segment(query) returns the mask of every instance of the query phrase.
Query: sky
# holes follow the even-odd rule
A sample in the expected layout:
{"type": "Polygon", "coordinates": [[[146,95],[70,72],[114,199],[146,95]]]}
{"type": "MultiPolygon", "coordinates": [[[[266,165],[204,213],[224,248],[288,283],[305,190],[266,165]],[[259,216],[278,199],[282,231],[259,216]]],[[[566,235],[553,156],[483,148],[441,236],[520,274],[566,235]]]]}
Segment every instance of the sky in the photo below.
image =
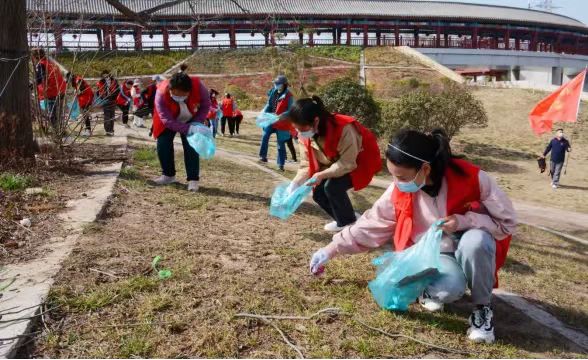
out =
{"type": "MultiPolygon", "coordinates": [[[[574,18],[581,21],[585,24],[588,24],[588,0],[553,0],[553,7],[560,7],[554,10],[554,12],[574,18]]],[[[474,3],[499,5],[528,8],[529,0],[442,0],[445,1],[453,1],[469,3],[474,3]]],[[[532,5],[540,2],[539,0],[531,0],[532,5]]]]}

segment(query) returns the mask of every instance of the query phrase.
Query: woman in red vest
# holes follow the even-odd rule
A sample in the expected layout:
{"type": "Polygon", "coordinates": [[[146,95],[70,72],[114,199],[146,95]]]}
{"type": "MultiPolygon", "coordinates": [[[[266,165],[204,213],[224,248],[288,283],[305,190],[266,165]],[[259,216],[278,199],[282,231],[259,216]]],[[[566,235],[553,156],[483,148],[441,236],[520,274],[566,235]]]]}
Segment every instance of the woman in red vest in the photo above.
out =
{"type": "Polygon", "coordinates": [[[315,179],[315,186],[313,194],[314,201],[335,220],[325,225],[325,230],[331,232],[337,232],[356,221],[359,215],[354,212],[352,204],[347,193],[352,188],[357,191],[366,187],[371,181],[373,177],[381,168],[380,153],[375,136],[352,117],[336,114],[332,114],[326,110],[320,98],[315,97],[297,100],[290,110],[288,117],[294,126],[298,130],[301,156],[300,168],[289,190],[292,191],[310,178],[315,179]]]}
{"type": "Polygon", "coordinates": [[[225,129],[228,121],[230,137],[234,137],[235,128],[235,124],[233,115],[236,109],[236,103],[229,93],[226,93],[224,98],[221,103],[222,118],[221,119],[221,135],[225,137],[225,129]]]}
{"type": "Polygon", "coordinates": [[[496,273],[505,261],[512,234],[516,227],[516,216],[511,201],[490,176],[469,162],[454,158],[451,153],[449,142],[443,130],[435,130],[430,135],[411,130],[402,130],[390,141],[386,153],[388,169],[394,178],[394,182],[375,204],[352,226],[335,235],[331,243],[314,254],[310,262],[311,272],[316,273],[328,260],[340,255],[364,252],[390,244],[399,252],[414,244],[439,219],[446,220],[442,228],[445,234],[441,244],[441,258],[440,277],[427,288],[419,300],[422,306],[429,311],[441,311],[444,304],[456,301],[462,297],[468,287],[471,291],[471,299],[475,307],[469,319],[470,327],[467,334],[471,341],[490,343],[494,341],[493,313],[491,307],[492,288],[497,284],[496,273]]]}
{"type": "Polygon", "coordinates": [[[210,101],[207,88],[203,85],[197,77],[192,77],[182,72],[178,72],[172,76],[170,80],[163,81],[158,85],[155,97],[155,110],[153,114],[153,135],[157,140],[157,151],[162,169],[162,176],[154,180],[155,184],[162,185],[176,183],[175,174],[176,174],[173,143],[176,133],[180,133],[184,152],[184,160],[186,169],[189,191],[197,191],[199,187],[199,156],[187,141],[187,135],[191,134],[196,128],[190,124],[197,123],[204,123],[210,108],[210,101]]]}
{"type": "Polygon", "coordinates": [[[120,90],[118,94],[116,99],[116,103],[119,108],[122,112],[122,121],[126,128],[130,128],[130,125],[128,124],[129,114],[130,107],[132,103],[132,97],[131,92],[133,85],[133,81],[127,80],[120,86],[120,90]]]}
{"type": "Polygon", "coordinates": [[[91,116],[90,112],[90,108],[93,102],[94,97],[94,93],[92,89],[89,85],[81,76],[69,73],[66,75],[70,79],[72,87],[74,88],[75,93],[81,113],[84,119],[85,127],[84,131],[82,132],[82,136],[90,136],[91,132],[91,122],[90,120],[91,116]]]}
{"type": "Polygon", "coordinates": [[[67,84],[59,68],[54,62],[47,58],[43,49],[38,48],[31,51],[32,60],[35,67],[35,74],[38,98],[41,101],[46,101],[46,111],[48,112],[51,124],[56,129],[63,130],[64,124],[58,120],[63,118],[62,110],[67,84]]]}

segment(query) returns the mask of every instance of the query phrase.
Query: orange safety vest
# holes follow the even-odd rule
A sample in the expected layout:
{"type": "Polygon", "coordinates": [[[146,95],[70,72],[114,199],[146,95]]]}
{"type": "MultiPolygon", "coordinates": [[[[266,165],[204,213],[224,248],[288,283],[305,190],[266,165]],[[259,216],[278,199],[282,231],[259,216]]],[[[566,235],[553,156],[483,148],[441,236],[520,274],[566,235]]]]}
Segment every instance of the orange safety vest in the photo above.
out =
{"type": "MultiPolygon", "coordinates": [[[[464,171],[465,175],[459,174],[448,166],[445,172],[445,178],[447,182],[447,216],[455,214],[463,215],[469,211],[480,211],[480,196],[479,173],[480,169],[476,166],[464,160],[456,159],[452,159],[452,161],[464,171]]],[[[392,196],[392,201],[394,205],[396,218],[396,227],[393,241],[394,243],[395,251],[401,251],[413,245],[413,241],[411,237],[413,228],[413,204],[415,194],[402,192],[395,186],[392,196]]],[[[504,265],[512,236],[510,235],[505,238],[496,242],[496,260],[495,287],[498,287],[498,270],[504,265]]]]}
{"type": "MultiPolygon", "coordinates": [[[[338,114],[335,114],[327,120],[326,136],[323,149],[325,156],[335,162],[339,155],[337,149],[342,133],[344,127],[349,124],[353,125],[362,138],[362,148],[357,157],[357,168],[350,173],[351,178],[354,189],[357,191],[367,187],[375,175],[380,171],[382,164],[380,156],[380,152],[375,135],[352,117],[338,114]]],[[[309,166],[309,177],[311,177],[320,170],[318,162],[314,155],[311,145],[311,139],[299,139],[305,147],[308,154],[309,166]]]]}
{"type": "Polygon", "coordinates": [[[235,101],[231,98],[224,98],[222,101],[221,108],[223,116],[228,117],[232,117],[233,115],[233,101],[235,101]]]}

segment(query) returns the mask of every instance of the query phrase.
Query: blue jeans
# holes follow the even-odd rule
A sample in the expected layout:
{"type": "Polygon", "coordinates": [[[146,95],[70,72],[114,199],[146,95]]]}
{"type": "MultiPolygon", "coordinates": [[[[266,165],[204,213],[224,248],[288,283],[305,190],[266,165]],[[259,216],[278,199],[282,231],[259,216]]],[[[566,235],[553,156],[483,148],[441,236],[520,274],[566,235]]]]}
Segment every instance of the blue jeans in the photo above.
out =
{"type": "Polygon", "coordinates": [[[472,302],[477,305],[490,305],[494,283],[496,242],[491,234],[483,230],[477,229],[470,229],[463,234],[457,245],[457,249],[454,254],[442,254],[440,261],[441,265],[439,269],[440,275],[425,291],[434,299],[444,303],[450,303],[458,300],[464,295],[467,286],[471,291],[472,302]]]}
{"type": "Polygon", "coordinates": [[[292,137],[288,131],[281,130],[277,130],[271,127],[267,127],[263,129],[263,134],[260,146],[259,158],[267,160],[267,156],[268,152],[270,138],[273,133],[277,133],[278,151],[278,155],[277,162],[278,166],[282,167],[285,165],[286,157],[286,142],[292,137]]]}
{"type": "MultiPolygon", "coordinates": [[[[157,139],[157,153],[162,169],[162,174],[171,177],[176,175],[174,152],[174,146],[173,141],[177,133],[166,128],[157,139]]],[[[184,159],[188,181],[194,180],[199,181],[199,155],[189,144],[185,135],[181,134],[180,133],[184,152],[184,159]]]]}
{"type": "Polygon", "coordinates": [[[209,119],[209,121],[211,125],[212,129],[213,137],[216,137],[218,130],[219,121],[218,117],[216,117],[212,119],[209,119]]]}

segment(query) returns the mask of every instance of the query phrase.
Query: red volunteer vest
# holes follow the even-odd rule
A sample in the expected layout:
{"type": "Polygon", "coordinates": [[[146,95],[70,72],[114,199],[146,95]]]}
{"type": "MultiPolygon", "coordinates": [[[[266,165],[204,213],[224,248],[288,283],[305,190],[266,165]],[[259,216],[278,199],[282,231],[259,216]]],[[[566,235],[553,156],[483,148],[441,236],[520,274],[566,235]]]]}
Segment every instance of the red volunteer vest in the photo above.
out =
{"type": "MultiPolygon", "coordinates": [[[[368,186],[376,173],[380,171],[381,167],[381,163],[380,152],[375,135],[353,118],[349,116],[334,114],[327,123],[325,141],[323,150],[325,155],[332,161],[336,161],[339,155],[337,149],[342,133],[344,127],[349,124],[353,125],[362,138],[362,148],[357,157],[357,168],[350,173],[353,186],[356,191],[360,190],[368,186]]],[[[309,166],[309,176],[312,177],[315,173],[319,171],[319,165],[314,155],[310,139],[300,139],[305,147],[308,154],[309,166]]]]}
{"type": "Polygon", "coordinates": [[[125,106],[129,105],[131,98],[131,88],[127,88],[125,84],[122,84],[120,87],[121,90],[117,96],[116,100],[116,104],[120,106],[125,106]]]}
{"type": "MultiPolygon", "coordinates": [[[[164,106],[171,110],[172,114],[176,119],[179,114],[180,110],[179,106],[171,97],[169,90],[169,80],[164,80],[157,87],[157,93],[163,96],[164,106]]],[[[192,88],[186,101],[189,110],[194,116],[200,103],[200,80],[196,77],[191,76],[192,84],[192,88]]],[[[155,110],[153,113],[153,134],[154,138],[158,138],[165,129],[165,127],[161,119],[159,114],[157,102],[155,104],[155,110]]]]}
{"type": "Polygon", "coordinates": [[[222,101],[221,107],[223,115],[223,116],[228,117],[232,117],[233,115],[233,101],[235,101],[231,98],[224,98],[222,101]]]}
{"type": "Polygon", "coordinates": [[[37,88],[39,100],[50,99],[56,98],[57,96],[65,94],[67,84],[64,78],[61,73],[60,69],[51,61],[46,58],[42,58],[38,63],[45,68],[45,78],[41,83],[37,85],[37,88]]]}
{"type": "Polygon", "coordinates": [[[109,89],[106,88],[106,80],[102,79],[97,83],[98,93],[100,97],[104,98],[108,96],[112,96],[112,94],[115,94],[119,89],[119,85],[115,78],[110,78],[111,81],[109,89]]]}
{"type": "MultiPolygon", "coordinates": [[[[279,115],[287,111],[288,111],[288,104],[292,95],[289,90],[282,99],[278,101],[276,108],[276,115],[279,115]]],[[[295,134],[295,132],[293,133],[294,128],[291,123],[288,119],[284,119],[278,121],[272,125],[272,129],[273,128],[277,130],[289,131],[291,134],[295,134]]]]}
{"type": "Polygon", "coordinates": [[[78,104],[82,109],[86,108],[92,104],[94,96],[92,89],[84,79],[76,74],[75,78],[75,82],[77,89],[77,96],[78,104]]]}
{"type": "Polygon", "coordinates": [[[207,115],[207,119],[210,120],[216,118],[218,109],[218,102],[216,98],[211,98],[211,106],[209,111],[207,115]]]}
{"type": "MultiPolygon", "coordinates": [[[[466,161],[458,159],[451,160],[464,170],[465,176],[456,173],[455,171],[448,167],[445,173],[445,178],[447,182],[447,216],[455,214],[463,215],[469,211],[479,211],[480,207],[480,189],[478,176],[480,169],[476,166],[466,161]]],[[[395,247],[395,251],[401,251],[413,245],[411,237],[413,226],[413,203],[415,194],[401,192],[396,186],[391,197],[395,208],[396,222],[396,227],[393,241],[395,247]]],[[[498,279],[497,274],[499,269],[504,265],[512,236],[510,235],[504,239],[496,242],[496,260],[495,287],[498,287],[498,279]]]]}

